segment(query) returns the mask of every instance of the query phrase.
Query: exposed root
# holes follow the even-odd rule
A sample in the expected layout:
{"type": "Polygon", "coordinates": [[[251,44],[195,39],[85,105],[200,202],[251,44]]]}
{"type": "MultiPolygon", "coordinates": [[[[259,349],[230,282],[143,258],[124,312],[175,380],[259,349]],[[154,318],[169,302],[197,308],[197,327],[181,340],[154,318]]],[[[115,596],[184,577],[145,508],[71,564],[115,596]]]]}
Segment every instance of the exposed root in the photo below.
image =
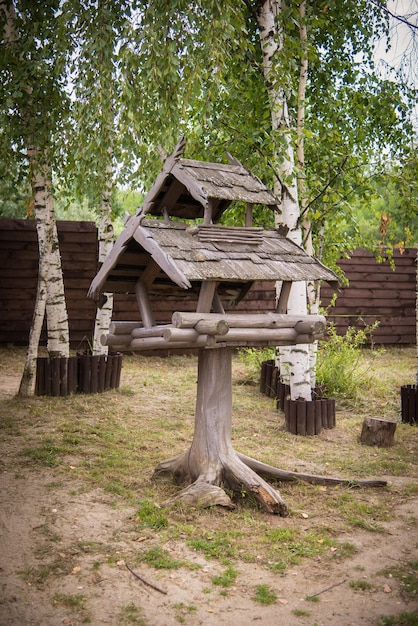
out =
{"type": "Polygon", "coordinates": [[[245,455],[238,453],[240,460],[254,471],[266,477],[275,479],[281,482],[295,482],[299,480],[313,484],[326,485],[344,485],[354,487],[374,487],[379,488],[387,486],[387,481],[381,480],[364,480],[346,479],[294,472],[285,471],[263,463],[245,455]]]}
{"type": "Polygon", "coordinates": [[[180,501],[188,506],[199,508],[208,508],[214,506],[221,506],[230,510],[234,509],[236,507],[224,490],[220,487],[206,482],[203,478],[199,478],[199,479],[173,496],[163,503],[163,505],[170,505],[178,501],[180,501]]]}
{"type": "Polygon", "coordinates": [[[211,465],[210,472],[206,472],[204,463],[200,464],[191,472],[190,453],[185,453],[160,463],[155,470],[153,478],[159,478],[171,476],[177,484],[189,485],[164,503],[169,504],[179,500],[191,506],[201,507],[222,506],[231,509],[236,507],[222,487],[231,489],[235,494],[240,495],[244,492],[252,494],[264,511],[281,516],[288,516],[288,509],[278,490],[273,488],[244,463],[240,459],[236,452],[231,447],[226,455],[218,460],[217,468],[211,465]]]}

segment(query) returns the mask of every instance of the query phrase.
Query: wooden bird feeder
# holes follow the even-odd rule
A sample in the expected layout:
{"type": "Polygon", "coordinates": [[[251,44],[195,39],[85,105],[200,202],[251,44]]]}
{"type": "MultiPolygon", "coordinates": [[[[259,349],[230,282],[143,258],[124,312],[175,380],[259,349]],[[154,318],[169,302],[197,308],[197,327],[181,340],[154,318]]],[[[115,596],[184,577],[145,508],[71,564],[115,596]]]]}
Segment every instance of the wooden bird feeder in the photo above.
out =
{"type": "MultiPolygon", "coordinates": [[[[101,293],[135,293],[142,322],[113,322],[103,342],[114,350],[127,351],[198,348],[198,379],[194,437],[190,448],[184,453],[157,466],[155,476],[171,475],[177,483],[187,486],[175,497],[189,504],[234,506],[223,487],[238,493],[246,490],[252,493],[266,511],[286,515],[287,508],[279,493],[255,472],[266,474],[268,466],[235,452],[231,444],[232,394],[231,364],[233,348],[245,346],[271,346],[309,343],[322,336],[325,328],[324,316],[291,316],[286,314],[288,294],[293,281],[320,280],[336,282],[336,275],[275,229],[265,230],[251,226],[252,208],[258,204],[277,209],[277,198],[253,175],[234,158],[227,164],[208,163],[182,158],[185,141],[182,137],[171,155],[165,161],[161,171],[139,210],[128,221],[91,285],[88,296],[99,300],[101,293]],[[253,315],[225,312],[224,303],[238,303],[257,280],[283,282],[276,310],[253,315]],[[151,299],[178,297],[181,293],[187,310],[174,312],[170,324],[156,324],[151,299]],[[243,227],[220,226],[216,223],[234,200],[247,204],[246,223],[243,227]]],[[[293,474],[270,468],[284,480],[293,479],[293,474]]]]}

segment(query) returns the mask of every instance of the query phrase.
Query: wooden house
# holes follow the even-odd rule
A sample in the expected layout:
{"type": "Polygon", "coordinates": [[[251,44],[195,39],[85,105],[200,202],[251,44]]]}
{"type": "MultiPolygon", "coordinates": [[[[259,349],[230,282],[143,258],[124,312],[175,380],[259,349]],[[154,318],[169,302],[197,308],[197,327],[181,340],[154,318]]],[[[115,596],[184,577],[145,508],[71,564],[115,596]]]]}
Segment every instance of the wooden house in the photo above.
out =
{"type": "Polygon", "coordinates": [[[314,280],[335,281],[335,275],[275,229],[267,230],[251,227],[251,213],[253,204],[263,204],[277,209],[277,199],[260,181],[234,159],[228,164],[203,163],[182,158],[184,140],[181,140],[172,155],[167,158],[159,175],[136,215],[130,218],[91,285],[89,295],[98,299],[107,292],[136,293],[142,322],[112,322],[109,334],[102,338],[105,344],[119,350],[148,350],[198,348],[198,373],[194,437],[189,450],[158,465],[153,476],[172,476],[176,483],[188,485],[174,497],[189,504],[204,506],[220,505],[230,508],[235,507],[224,488],[238,494],[251,493],[266,511],[286,516],[287,508],[278,491],[257,475],[257,471],[271,471],[269,467],[234,451],[231,441],[232,400],[232,348],[239,346],[291,345],[312,342],[324,332],[325,320],[322,316],[291,316],[286,313],[288,295],[293,281],[314,280]],[[283,281],[276,311],[252,315],[224,312],[225,299],[236,302],[243,298],[256,280],[283,281]],[[155,324],[150,294],[168,297],[176,292],[196,301],[194,311],[175,311],[169,324],[155,324]],[[246,224],[241,227],[226,227],[217,222],[233,200],[247,203],[246,224]]]}
{"type": "Polygon", "coordinates": [[[102,340],[116,350],[142,350],[166,348],[279,345],[310,342],[318,332],[319,316],[303,320],[286,315],[287,301],[292,281],[321,280],[336,282],[336,275],[291,241],[278,229],[265,230],[251,226],[253,205],[263,205],[279,211],[278,200],[260,180],[233,158],[228,164],[196,161],[182,158],[184,142],[183,138],[163,165],[162,170],[137,213],[129,219],[90,287],[89,296],[98,300],[105,293],[136,293],[142,322],[113,322],[109,334],[102,340]],[[266,315],[240,316],[233,313],[225,315],[224,302],[237,303],[244,297],[255,281],[282,281],[281,293],[276,310],[266,315]],[[161,298],[173,296],[196,301],[195,313],[174,312],[172,324],[155,324],[150,295],[161,298]],[[241,227],[222,226],[218,222],[233,201],[246,203],[246,224],[241,227]],[[202,314],[207,317],[204,324],[202,314]]]}

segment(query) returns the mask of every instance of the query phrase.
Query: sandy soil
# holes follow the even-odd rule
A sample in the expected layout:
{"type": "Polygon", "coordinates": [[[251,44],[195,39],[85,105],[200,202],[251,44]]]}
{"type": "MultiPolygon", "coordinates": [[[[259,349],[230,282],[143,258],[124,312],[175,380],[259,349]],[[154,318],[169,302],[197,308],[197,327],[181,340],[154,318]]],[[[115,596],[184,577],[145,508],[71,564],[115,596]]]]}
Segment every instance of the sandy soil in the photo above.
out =
{"type": "MultiPolygon", "coordinates": [[[[279,576],[261,566],[240,564],[237,582],[224,597],[211,583],[211,578],[224,569],[215,561],[208,561],[188,548],[181,539],[170,542],[167,548],[173,555],[200,564],[200,569],[159,570],[142,565],[133,570],[158,589],[148,586],[127,569],[128,560],[142,539],[133,529],[132,510],[112,507],[113,498],[98,490],[87,491],[70,469],[66,474],[56,468],[42,469],[31,464],[20,454],[25,440],[18,432],[1,438],[0,449],[1,490],[0,495],[0,626],[104,624],[140,624],[154,626],[169,626],[181,623],[213,625],[314,626],[331,625],[346,626],[378,624],[381,615],[398,615],[402,612],[418,613],[418,602],[403,595],[399,579],[384,573],[385,569],[418,559],[418,497],[398,507],[389,522],[383,524],[388,531],[382,534],[359,531],[341,538],[357,546],[357,552],[350,558],[326,560],[308,560],[279,576]],[[268,584],[277,594],[277,602],[268,606],[257,604],[252,597],[255,584],[268,584]],[[59,602],[60,594],[68,596],[84,596],[84,607],[68,607],[59,602]],[[371,588],[361,592],[349,586],[352,579],[370,582],[371,588]],[[42,565],[54,563],[54,573],[43,582],[41,578],[42,565]],[[37,570],[39,581],[31,582],[23,573],[37,570]],[[305,598],[316,594],[319,601],[311,602],[305,598]]],[[[16,380],[6,376],[0,383],[0,402],[16,392],[16,380]]]]}

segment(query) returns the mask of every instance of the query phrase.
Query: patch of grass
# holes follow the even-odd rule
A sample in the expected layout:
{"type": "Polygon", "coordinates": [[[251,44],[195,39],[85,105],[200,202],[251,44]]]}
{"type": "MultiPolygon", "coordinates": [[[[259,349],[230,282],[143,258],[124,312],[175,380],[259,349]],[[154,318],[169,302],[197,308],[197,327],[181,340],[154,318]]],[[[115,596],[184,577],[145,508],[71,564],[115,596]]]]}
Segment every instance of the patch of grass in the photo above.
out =
{"type": "Polygon", "coordinates": [[[299,609],[296,609],[292,610],[292,612],[295,616],[300,617],[309,617],[311,614],[311,612],[305,610],[299,609]]]}
{"type": "Polygon", "coordinates": [[[25,456],[38,463],[50,467],[55,467],[61,464],[62,460],[58,457],[63,454],[62,448],[57,446],[52,439],[47,438],[43,443],[41,443],[38,447],[25,449],[23,453],[25,456]]]}
{"type": "Polygon", "coordinates": [[[228,587],[232,586],[236,579],[238,575],[238,571],[230,564],[223,573],[219,575],[212,577],[212,584],[224,587],[228,587]]]}
{"type": "Polygon", "coordinates": [[[386,617],[388,616],[381,616],[377,626],[418,626],[418,614],[416,613],[403,612],[396,616],[386,617]]]}
{"type": "Polygon", "coordinates": [[[86,596],[79,594],[71,594],[55,593],[53,597],[54,603],[62,605],[74,611],[82,611],[86,610],[85,600],[86,602],[86,596]]]}
{"type": "Polygon", "coordinates": [[[358,591],[364,591],[372,589],[372,585],[366,581],[361,579],[359,580],[353,580],[349,582],[349,586],[355,590],[358,591]]]}
{"type": "Polygon", "coordinates": [[[254,595],[253,596],[253,600],[258,603],[264,605],[270,605],[275,603],[277,599],[277,595],[275,591],[269,586],[265,584],[261,584],[256,586],[254,595]]]}
{"type": "Polygon", "coordinates": [[[118,616],[118,623],[122,626],[133,624],[140,626],[148,626],[147,620],[143,617],[141,609],[136,606],[133,602],[121,608],[120,612],[118,616]]]}
{"type": "Polygon", "coordinates": [[[160,530],[168,526],[168,519],[165,513],[151,501],[147,500],[141,501],[135,517],[135,521],[139,521],[139,528],[151,528],[155,530],[160,530]]]}
{"type": "Polygon", "coordinates": [[[205,556],[218,559],[223,562],[232,557],[236,557],[238,553],[236,543],[236,539],[241,537],[242,533],[239,531],[218,531],[213,533],[207,532],[202,537],[189,539],[186,542],[188,546],[205,554],[205,556]]]}
{"type": "Polygon", "coordinates": [[[354,517],[348,516],[347,520],[352,526],[356,528],[360,528],[372,532],[380,533],[382,534],[386,532],[385,528],[378,524],[369,522],[365,519],[354,517]]]}
{"type": "Polygon", "coordinates": [[[184,566],[194,570],[193,565],[187,561],[176,559],[170,556],[168,552],[158,546],[155,546],[141,553],[136,553],[134,560],[135,563],[145,563],[157,569],[165,569],[169,570],[173,569],[177,569],[184,566]]]}
{"type": "Polygon", "coordinates": [[[418,561],[410,561],[403,564],[385,569],[382,573],[386,576],[392,576],[398,580],[402,588],[402,592],[411,598],[418,597],[418,561]]]}
{"type": "Polygon", "coordinates": [[[320,601],[320,599],[318,595],[307,595],[305,598],[305,600],[313,603],[316,603],[320,601]]]}
{"type": "Polygon", "coordinates": [[[328,530],[324,528],[317,528],[310,531],[303,530],[296,528],[276,528],[265,532],[262,540],[269,544],[268,553],[268,568],[277,573],[282,573],[291,565],[299,564],[303,558],[313,558],[323,553],[338,544],[329,534],[328,530]]]}
{"type": "Polygon", "coordinates": [[[55,577],[68,575],[72,570],[73,566],[73,562],[71,559],[59,560],[56,560],[49,563],[45,563],[38,567],[29,567],[19,573],[25,581],[31,584],[42,586],[51,576],[55,577]]]}
{"type": "Polygon", "coordinates": [[[179,623],[185,623],[187,615],[189,615],[197,611],[197,607],[194,605],[185,605],[185,604],[181,602],[174,604],[174,607],[176,611],[176,618],[179,623]]]}

